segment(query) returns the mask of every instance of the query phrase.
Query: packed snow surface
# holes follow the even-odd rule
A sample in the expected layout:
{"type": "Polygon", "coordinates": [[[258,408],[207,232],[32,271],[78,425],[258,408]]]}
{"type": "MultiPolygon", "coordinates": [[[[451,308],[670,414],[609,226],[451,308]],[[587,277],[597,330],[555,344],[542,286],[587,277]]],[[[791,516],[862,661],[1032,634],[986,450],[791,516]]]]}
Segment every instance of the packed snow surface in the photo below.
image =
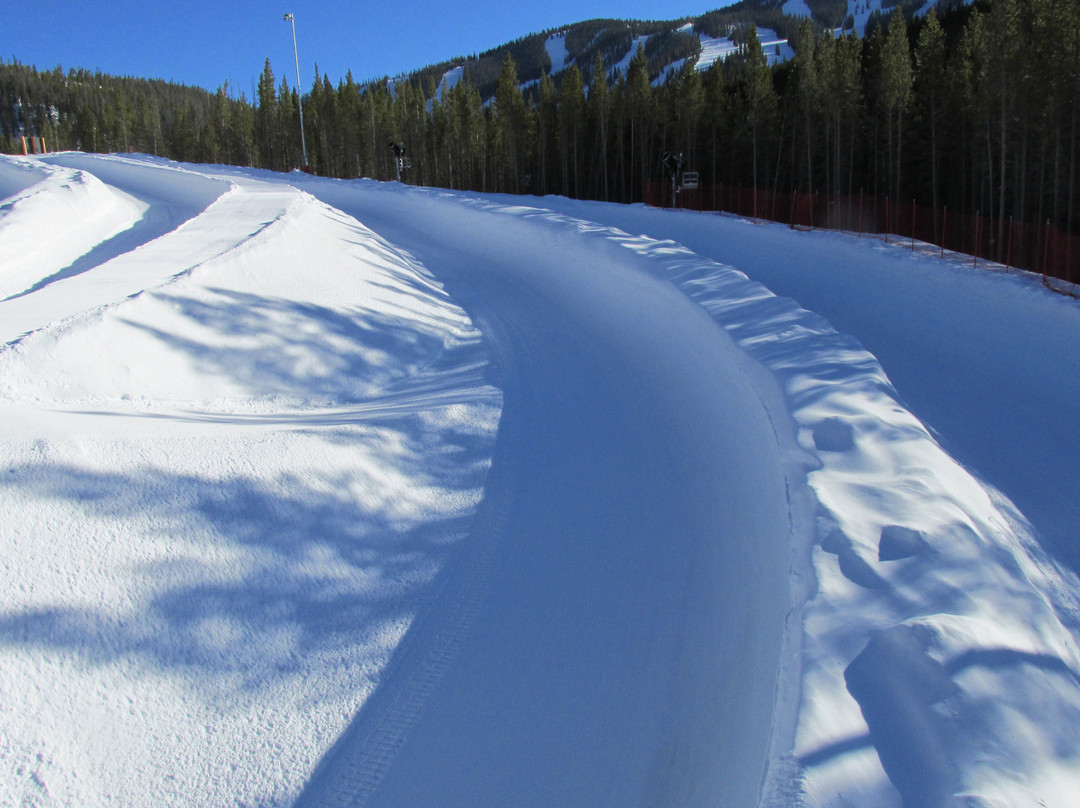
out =
{"type": "Polygon", "coordinates": [[[566,32],[561,32],[549,36],[545,41],[545,48],[551,63],[549,74],[553,75],[560,72],[566,68],[568,61],[568,52],[566,46],[566,32]]]}
{"type": "MultiPolygon", "coordinates": [[[[740,46],[727,37],[712,37],[699,32],[700,52],[694,65],[696,70],[700,72],[706,71],[717,61],[723,62],[731,55],[738,52],[740,46]]],[[[778,36],[774,30],[758,27],[757,34],[768,65],[773,65],[794,58],[794,52],[786,39],[778,36]]],[[[681,60],[665,68],[665,76],[677,75],[685,60],[681,60]]],[[[678,30],[693,33],[693,25],[688,23],[678,30]]]]}
{"type": "Polygon", "coordinates": [[[760,27],[757,30],[758,37],[768,64],[772,66],[794,58],[794,50],[785,38],[780,37],[774,30],[760,27]]]}
{"type": "Polygon", "coordinates": [[[436,90],[436,100],[443,101],[443,92],[451,90],[460,82],[464,75],[465,66],[455,66],[444,73],[440,82],[436,90]]]}
{"type": "Polygon", "coordinates": [[[1077,501],[1067,493],[1080,472],[1080,308],[1022,275],[978,270],[847,234],[802,233],[727,217],[546,198],[498,197],[125,157],[66,155],[0,159],[0,738],[0,806],[474,805],[1073,806],[1080,801],[1077,501]]]}

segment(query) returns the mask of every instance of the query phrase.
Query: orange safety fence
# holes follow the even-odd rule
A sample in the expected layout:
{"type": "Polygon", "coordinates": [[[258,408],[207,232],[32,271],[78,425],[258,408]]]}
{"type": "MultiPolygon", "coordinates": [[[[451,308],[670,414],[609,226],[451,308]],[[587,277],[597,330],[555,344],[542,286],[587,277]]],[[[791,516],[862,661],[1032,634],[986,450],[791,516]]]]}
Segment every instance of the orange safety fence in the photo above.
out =
{"type": "Polygon", "coordinates": [[[677,192],[673,205],[671,184],[653,181],[648,185],[646,203],[656,207],[672,207],[701,211],[724,211],[748,218],[768,220],[796,227],[842,230],[910,244],[912,249],[933,245],[940,250],[970,255],[974,265],[982,258],[1012,268],[1020,268],[1074,285],[1080,283],[1080,237],[1066,232],[1048,222],[1037,224],[927,207],[910,201],[905,204],[863,194],[833,195],[786,192],[776,193],[737,186],[705,185],[677,192]]]}

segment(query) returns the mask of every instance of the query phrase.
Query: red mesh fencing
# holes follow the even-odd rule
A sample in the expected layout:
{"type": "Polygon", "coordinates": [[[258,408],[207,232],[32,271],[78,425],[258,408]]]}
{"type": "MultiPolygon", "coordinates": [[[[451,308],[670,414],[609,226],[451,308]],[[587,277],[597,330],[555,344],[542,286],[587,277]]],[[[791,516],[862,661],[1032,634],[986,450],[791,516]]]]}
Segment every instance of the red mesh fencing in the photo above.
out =
{"type": "MultiPolygon", "coordinates": [[[[737,186],[705,185],[675,193],[673,205],[671,183],[652,182],[648,185],[647,204],[657,207],[730,212],[747,218],[768,220],[796,227],[841,230],[911,243],[911,247],[933,245],[942,250],[970,255],[975,266],[979,259],[991,260],[1007,267],[1029,270],[1074,285],[1080,283],[1080,237],[1063,231],[1049,223],[1037,224],[937,209],[909,202],[905,204],[863,194],[841,195],[810,194],[799,192],[776,193],[737,186]]],[[[1060,285],[1054,285],[1060,291],[1067,291],[1060,285]]]]}

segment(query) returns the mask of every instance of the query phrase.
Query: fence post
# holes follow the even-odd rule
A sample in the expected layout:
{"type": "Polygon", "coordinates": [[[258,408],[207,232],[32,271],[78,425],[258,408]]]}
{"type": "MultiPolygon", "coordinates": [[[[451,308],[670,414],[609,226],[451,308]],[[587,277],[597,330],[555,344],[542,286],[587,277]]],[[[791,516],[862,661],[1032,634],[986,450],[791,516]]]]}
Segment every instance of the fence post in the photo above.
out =
{"type": "Polygon", "coordinates": [[[1013,224],[1014,220],[1012,215],[1010,215],[1009,222],[1009,229],[1006,256],[1006,272],[1008,272],[1011,264],[1011,252],[1013,237],[1013,224]]]}
{"type": "Polygon", "coordinates": [[[946,204],[943,208],[942,217],[941,242],[940,247],[940,258],[944,258],[944,253],[946,237],[947,205],[946,204]]]}
{"type": "Polygon", "coordinates": [[[977,268],[977,264],[979,241],[980,211],[977,210],[975,220],[975,228],[973,250],[973,268],[977,268]]]}
{"type": "Polygon", "coordinates": [[[1045,225],[1044,248],[1042,260],[1042,273],[1044,286],[1048,285],[1047,282],[1047,264],[1049,241],[1049,231],[1050,221],[1047,217],[1045,225]]]}

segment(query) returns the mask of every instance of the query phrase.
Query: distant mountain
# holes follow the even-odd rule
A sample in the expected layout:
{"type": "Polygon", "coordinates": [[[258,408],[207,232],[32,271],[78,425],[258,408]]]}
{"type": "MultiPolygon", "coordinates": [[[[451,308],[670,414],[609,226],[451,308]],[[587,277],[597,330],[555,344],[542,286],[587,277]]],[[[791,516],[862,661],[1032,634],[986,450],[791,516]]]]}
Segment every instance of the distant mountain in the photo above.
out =
{"type": "Polygon", "coordinates": [[[589,85],[596,57],[599,53],[611,78],[624,71],[639,44],[644,48],[654,84],[662,83],[689,61],[702,71],[738,49],[745,27],[754,24],[769,63],[791,59],[794,53],[790,45],[803,18],[810,18],[818,28],[854,33],[860,36],[899,6],[908,18],[925,15],[932,7],[956,6],[966,0],[741,0],[735,4],[697,16],[664,21],[594,19],[536,33],[532,33],[479,54],[449,59],[389,80],[393,83],[408,81],[419,85],[427,94],[439,93],[442,86],[453,86],[465,73],[484,99],[492,98],[502,62],[508,52],[516,63],[519,80],[526,91],[546,73],[560,85],[562,71],[575,64],[589,85]]]}

